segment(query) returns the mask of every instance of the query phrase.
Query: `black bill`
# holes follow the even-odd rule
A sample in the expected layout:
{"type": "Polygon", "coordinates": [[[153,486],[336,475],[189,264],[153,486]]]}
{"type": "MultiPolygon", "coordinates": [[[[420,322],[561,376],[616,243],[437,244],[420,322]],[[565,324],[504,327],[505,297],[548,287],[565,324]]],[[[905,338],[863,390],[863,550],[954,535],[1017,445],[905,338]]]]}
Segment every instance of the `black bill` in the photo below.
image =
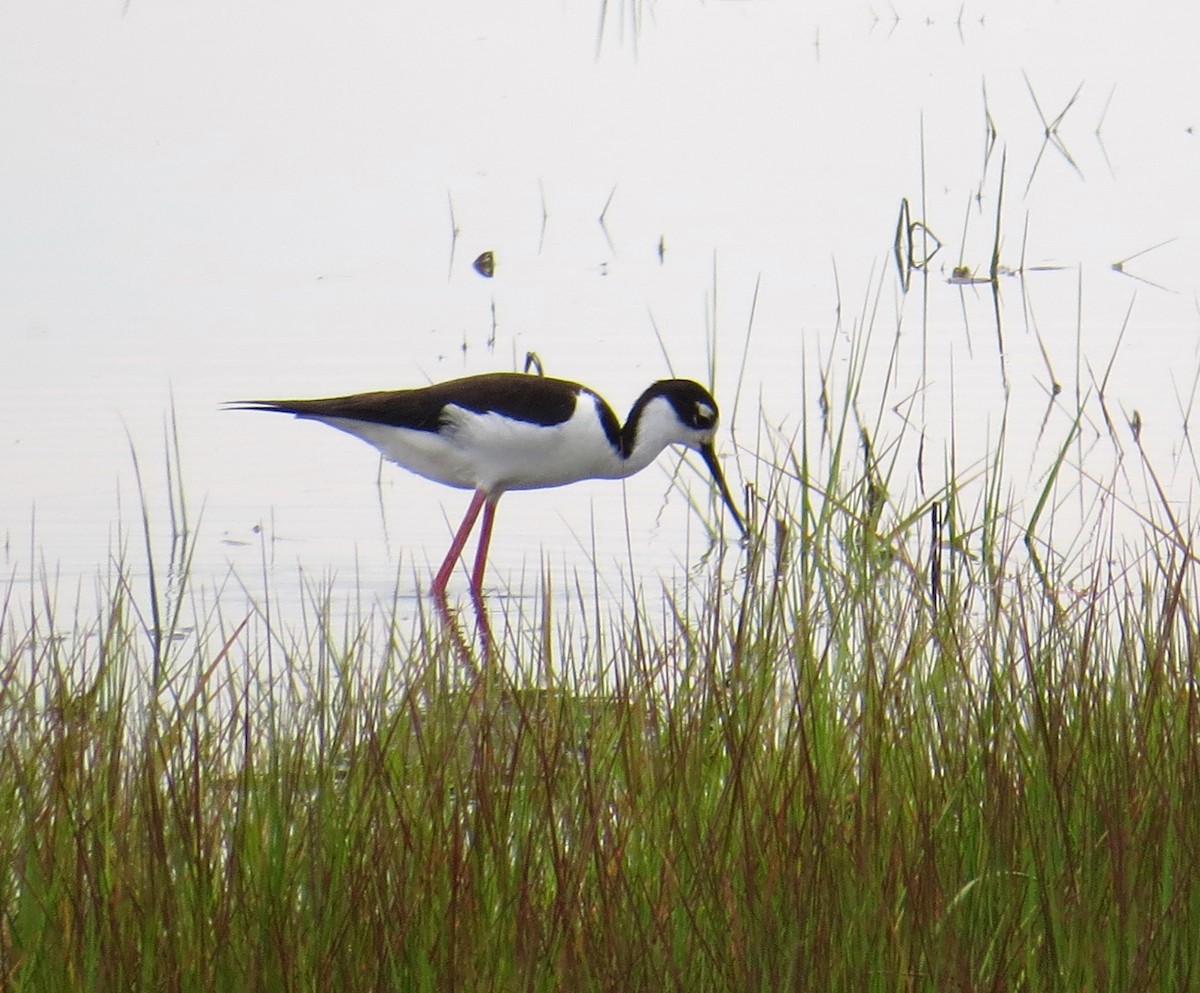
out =
{"type": "Polygon", "coordinates": [[[745,524],[735,505],[720,467],[713,445],[711,443],[701,446],[699,450],[717,485],[724,501],[730,511],[742,534],[746,534],[745,524]]]}

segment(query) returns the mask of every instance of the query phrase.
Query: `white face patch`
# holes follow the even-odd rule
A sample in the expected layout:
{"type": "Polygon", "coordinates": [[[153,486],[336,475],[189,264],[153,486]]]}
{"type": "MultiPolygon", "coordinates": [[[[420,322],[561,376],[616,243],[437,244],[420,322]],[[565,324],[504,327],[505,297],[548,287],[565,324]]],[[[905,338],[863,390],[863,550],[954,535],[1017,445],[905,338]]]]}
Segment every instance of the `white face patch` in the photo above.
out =
{"type": "Polygon", "coordinates": [[[696,406],[698,412],[703,419],[708,420],[713,420],[716,415],[716,409],[711,405],[701,402],[697,402],[696,406]]]}

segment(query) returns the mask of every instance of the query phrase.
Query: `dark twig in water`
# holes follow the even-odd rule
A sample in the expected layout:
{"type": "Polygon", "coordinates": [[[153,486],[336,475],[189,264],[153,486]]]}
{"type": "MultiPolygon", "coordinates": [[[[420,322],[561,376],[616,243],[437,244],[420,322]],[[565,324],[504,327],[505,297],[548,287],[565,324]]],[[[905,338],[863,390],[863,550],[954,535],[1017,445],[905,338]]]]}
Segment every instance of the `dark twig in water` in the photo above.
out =
{"type": "Polygon", "coordinates": [[[1052,146],[1059,152],[1082,179],[1083,173],[1060,136],[1058,130],[1064,118],[1076,101],[1083,87],[1083,82],[1079,85],[1065,106],[1052,121],[1048,121],[1037,98],[1027,74],[1023,73],[1027,87],[1042,124],[1043,130],[1043,142],[1036,158],[1025,189],[1025,195],[1027,196],[1047,146],[1052,146]]]}

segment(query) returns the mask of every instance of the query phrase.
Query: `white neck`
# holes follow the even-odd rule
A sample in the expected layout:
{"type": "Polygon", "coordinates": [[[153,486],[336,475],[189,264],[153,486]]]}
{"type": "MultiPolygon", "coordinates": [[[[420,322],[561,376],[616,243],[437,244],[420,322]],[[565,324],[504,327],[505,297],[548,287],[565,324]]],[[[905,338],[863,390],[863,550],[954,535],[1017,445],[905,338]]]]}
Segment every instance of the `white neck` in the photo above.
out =
{"type": "Polygon", "coordinates": [[[683,443],[685,439],[681,436],[681,424],[670,402],[660,396],[643,406],[635,426],[634,443],[627,457],[620,460],[619,477],[628,477],[644,469],[670,444],[683,443]]]}

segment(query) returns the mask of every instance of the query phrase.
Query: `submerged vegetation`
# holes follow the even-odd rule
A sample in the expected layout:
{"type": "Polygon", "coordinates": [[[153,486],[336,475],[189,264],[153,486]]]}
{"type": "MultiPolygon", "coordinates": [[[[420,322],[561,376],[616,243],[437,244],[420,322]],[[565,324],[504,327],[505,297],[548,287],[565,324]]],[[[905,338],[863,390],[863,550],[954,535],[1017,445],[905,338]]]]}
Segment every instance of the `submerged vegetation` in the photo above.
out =
{"type": "Polygon", "coordinates": [[[863,429],[826,434],[819,454],[785,446],[759,460],[754,541],[709,557],[654,621],[636,600],[615,606],[615,618],[548,594],[491,604],[494,650],[482,658],[469,631],[430,612],[405,623],[386,608],[336,610],[333,589],[310,591],[305,623],[285,629],[265,601],[232,611],[229,598],[188,590],[186,535],[170,582],[117,563],[96,616],[62,615],[49,582],[24,605],[11,582],[0,615],[0,981],[5,989],[532,989],[1179,990],[1195,986],[1200,945],[1200,599],[1194,558],[1179,521],[1146,519],[1142,545],[1121,552],[1098,520],[1068,560],[1051,556],[1039,537],[1068,463],[1060,455],[1024,531],[1001,508],[998,457],[974,480],[978,511],[968,511],[959,484],[904,507],[863,429]]]}

